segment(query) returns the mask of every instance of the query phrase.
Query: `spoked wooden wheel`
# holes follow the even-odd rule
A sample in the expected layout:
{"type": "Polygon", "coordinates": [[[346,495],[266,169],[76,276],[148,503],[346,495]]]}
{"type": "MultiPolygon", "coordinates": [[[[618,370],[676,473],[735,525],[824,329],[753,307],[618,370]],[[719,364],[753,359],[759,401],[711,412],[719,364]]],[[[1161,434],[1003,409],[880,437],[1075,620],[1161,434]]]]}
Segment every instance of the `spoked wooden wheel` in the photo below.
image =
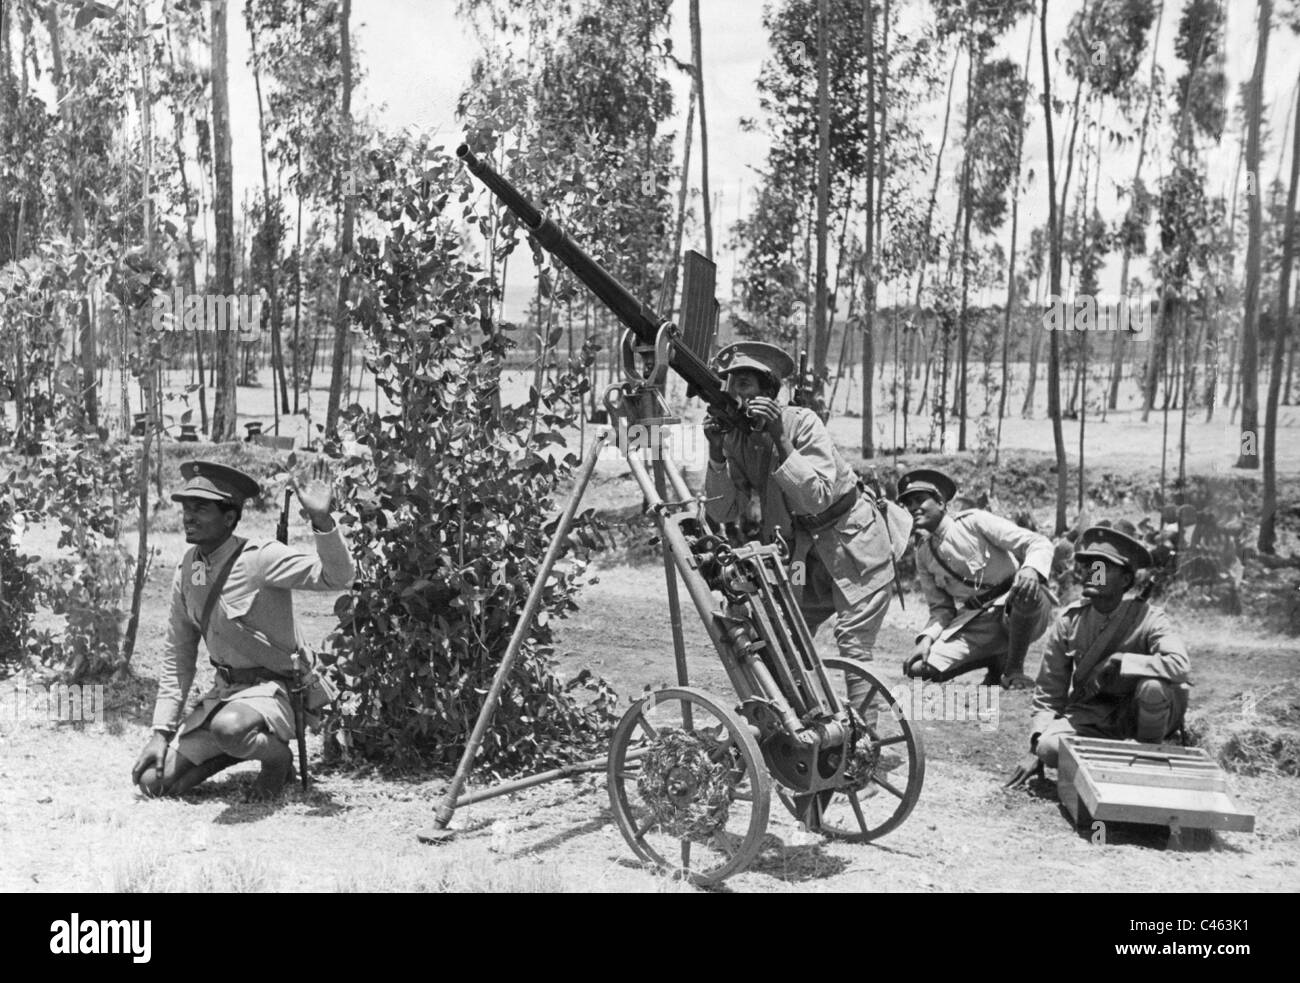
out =
{"type": "Polygon", "coordinates": [[[801,795],[782,789],[778,793],[785,806],[812,831],[855,842],[867,842],[891,832],[907,818],[919,798],[924,778],[925,764],[922,738],[883,682],[876,678],[862,662],[839,657],[822,660],[828,670],[842,670],[848,678],[864,681],[867,689],[851,706],[864,730],[855,745],[844,785],[838,788],[801,795]]]}
{"type": "Polygon", "coordinates": [[[638,858],[701,884],[716,883],[747,866],[760,851],[769,815],[771,778],[746,721],[702,691],[687,686],[660,690],[640,698],[630,707],[614,731],[609,760],[608,783],[613,813],[625,838],[638,858]]]}

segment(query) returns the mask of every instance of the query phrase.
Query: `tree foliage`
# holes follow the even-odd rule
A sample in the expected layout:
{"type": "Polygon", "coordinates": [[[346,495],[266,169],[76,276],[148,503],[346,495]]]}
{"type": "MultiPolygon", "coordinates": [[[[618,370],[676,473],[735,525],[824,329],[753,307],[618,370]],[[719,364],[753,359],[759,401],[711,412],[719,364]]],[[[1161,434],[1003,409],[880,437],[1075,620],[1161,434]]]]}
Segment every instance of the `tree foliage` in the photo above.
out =
{"type": "MultiPolygon", "coordinates": [[[[358,568],[358,585],[335,608],[342,622],[328,657],[345,693],[327,724],[336,746],[368,758],[450,765],[459,755],[517,621],[548,541],[547,519],[555,507],[553,494],[578,461],[565,451],[562,430],[572,424],[586,384],[583,360],[520,406],[500,406],[500,372],[511,340],[493,325],[475,342],[492,283],[471,259],[451,216],[481,226],[471,198],[477,193],[453,157],[424,145],[393,142],[370,157],[377,180],[365,193],[383,238],[361,236],[357,244],[357,273],[362,292],[353,316],[370,341],[368,365],[396,410],[381,416],[354,403],[343,422],[363,451],[347,457],[340,477],[343,520],[358,568]]],[[[554,673],[551,621],[573,608],[579,566],[572,563],[549,577],[540,607],[482,748],[483,765],[494,772],[558,763],[606,732],[612,703],[610,692],[584,672],[565,684],[554,673]],[[595,691],[590,703],[579,698],[587,685],[595,691]]],[[[505,249],[504,233],[493,245],[505,249]]]]}
{"type": "Polygon", "coordinates": [[[1000,228],[1006,215],[1008,191],[1012,191],[1018,163],[1016,159],[1017,133],[1027,127],[1025,111],[1028,86],[1018,65],[1011,58],[982,62],[976,75],[967,134],[966,149],[971,169],[968,205],[972,210],[972,221],[980,233],[988,235],[1000,228]]]}

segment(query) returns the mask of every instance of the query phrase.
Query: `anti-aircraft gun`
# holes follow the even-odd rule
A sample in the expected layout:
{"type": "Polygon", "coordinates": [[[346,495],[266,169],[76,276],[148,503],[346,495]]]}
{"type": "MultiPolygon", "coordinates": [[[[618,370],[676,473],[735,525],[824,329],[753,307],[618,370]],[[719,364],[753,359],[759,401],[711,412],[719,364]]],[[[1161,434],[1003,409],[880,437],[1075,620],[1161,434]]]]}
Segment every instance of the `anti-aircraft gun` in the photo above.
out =
{"type": "MultiPolygon", "coordinates": [[[[865,664],[842,657],[820,658],[796,600],[784,544],[752,542],[733,548],[715,531],[663,441],[651,441],[653,477],[643,448],[625,448],[629,467],[646,499],[665,546],[679,683],[636,698],[615,729],[608,759],[574,765],[457,799],[495,702],[536,606],[531,595],[457,773],[424,840],[442,839],[455,806],[584,770],[606,769],[612,809],[621,831],[637,857],[704,883],[716,882],[747,866],[761,851],[773,792],[807,830],[858,841],[878,838],[906,820],[919,796],[924,775],[924,747],[904,708],[865,664]],[[688,684],[676,597],[679,575],[735,691],[735,697],[718,698],[688,684]],[[860,682],[852,691],[867,693],[851,704],[832,683],[832,669],[860,682]]],[[[697,328],[714,312],[701,313],[685,333],[643,304],[497,172],[462,144],[456,155],[511,210],[532,236],[600,298],[626,327],[622,342],[624,382],[607,390],[604,403],[621,434],[640,426],[674,425],[663,396],[667,370],[675,371],[727,426],[748,427],[748,417],[705,358],[714,332],[697,328]]],[[[600,442],[593,443],[533,589],[545,581],[596,459],[600,442]]]]}

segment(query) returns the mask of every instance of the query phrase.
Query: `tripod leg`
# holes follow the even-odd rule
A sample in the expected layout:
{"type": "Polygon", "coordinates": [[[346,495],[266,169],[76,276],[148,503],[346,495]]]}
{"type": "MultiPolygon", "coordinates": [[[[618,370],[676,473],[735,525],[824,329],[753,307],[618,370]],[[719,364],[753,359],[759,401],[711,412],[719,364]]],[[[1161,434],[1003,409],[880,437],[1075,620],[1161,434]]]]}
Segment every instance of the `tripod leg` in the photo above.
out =
{"type": "Polygon", "coordinates": [[[528,598],[516,624],[505,654],[498,668],[449,788],[436,806],[433,827],[416,835],[421,842],[434,843],[449,839],[446,828],[450,822],[478,750],[496,709],[505,683],[536,615],[547,580],[564,547],[566,538],[609,433],[604,431],[593,440],[577,474],[574,489],[561,517],[543,560],[537,571],[528,598]]]}
{"type": "MultiPolygon", "coordinates": [[[[668,602],[678,685],[688,686],[689,682],[676,568],[667,543],[662,543],[668,602]]],[[[664,461],[661,452],[656,454],[654,465],[654,474],[656,489],[662,499],[667,496],[667,484],[664,461]]],[[[693,729],[690,704],[683,704],[684,724],[687,730],[693,729]]]]}

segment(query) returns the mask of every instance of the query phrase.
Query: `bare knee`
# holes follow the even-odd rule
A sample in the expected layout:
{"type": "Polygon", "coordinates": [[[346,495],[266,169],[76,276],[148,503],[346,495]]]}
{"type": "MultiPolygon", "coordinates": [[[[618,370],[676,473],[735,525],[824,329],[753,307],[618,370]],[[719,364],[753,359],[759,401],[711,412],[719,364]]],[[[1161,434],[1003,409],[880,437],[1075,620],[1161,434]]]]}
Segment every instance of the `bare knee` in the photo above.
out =
{"type": "Polygon", "coordinates": [[[232,754],[246,744],[250,735],[260,730],[260,718],[254,719],[232,708],[228,707],[218,712],[212,719],[209,725],[210,732],[214,740],[224,753],[232,754]]]}

